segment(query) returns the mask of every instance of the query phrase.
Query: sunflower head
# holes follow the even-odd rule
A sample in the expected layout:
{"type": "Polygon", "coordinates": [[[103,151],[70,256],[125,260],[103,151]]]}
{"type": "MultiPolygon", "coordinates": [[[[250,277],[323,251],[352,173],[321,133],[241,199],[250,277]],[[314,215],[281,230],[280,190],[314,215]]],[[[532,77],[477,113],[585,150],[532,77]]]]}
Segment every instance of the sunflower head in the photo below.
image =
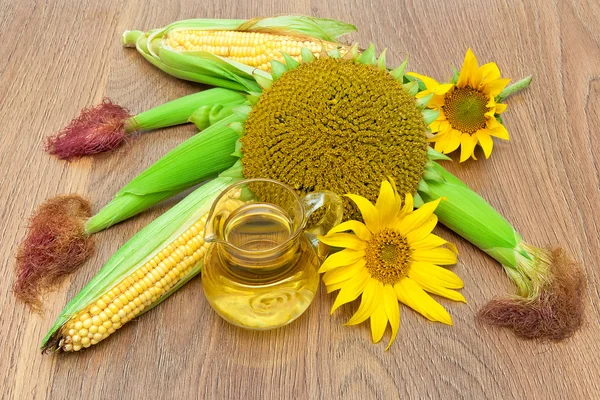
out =
{"type": "Polygon", "coordinates": [[[452,325],[452,320],[447,311],[427,293],[432,293],[452,300],[465,302],[464,296],[454,289],[463,288],[463,282],[457,275],[440,265],[456,264],[457,251],[455,246],[432,233],[438,219],[433,213],[441,199],[423,204],[419,209],[413,211],[413,197],[408,193],[402,200],[393,181],[383,181],[375,205],[360,195],[350,194],[346,196],[360,209],[364,223],[354,220],[346,221],[335,227],[325,236],[318,238],[325,244],[344,249],[327,257],[320,269],[328,292],[340,290],[332,308],[332,313],[340,306],[361,297],[360,306],[347,324],[354,325],[370,319],[373,342],[380,342],[389,322],[392,333],[388,349],[394,340],[399,328],[400,318],[399,301],[418,312],[430,320],[452,325]]]}
{"type": "MultiPolygon", "coordinates": [[[[273,81],[257,77],[264,91],[254,97],[254,103],[243,126],[242,157],[244,176],[248,178],[270,178],[284,183],[303,193],[321,190],[331,190],[339,194],[356,193],[374,201],[380,188],[375,184],[388,176],[393,177],[402,193],[415,193],[424,173],[427,160],[426,121],[423,114],[424,105],[414,99],[419,87],[415,82],[404,84],[404,65],[390,73],[385,67],[385,52],[377,59],[372,45],[359,55],[355,47],[342,58],[336,50],[315,59],[310,51],[304,52],[301,64],[288,56],[285,63],[273,62],[273,81]]],[[[345,218],[359,218],[359,213],[355,206],[345,199],[345,218]]],[[[263,198],[268,198],[268,194],[261,193],[263,198]]]]}
{"type": "Polygon", "coordinates": [[[506,140],[510,138],[498,115],[506,110],[506,104],[497,103],[498,96],[505,88],[510,80],[502,78],[496,63],[492,62],[485,64],[480,67],[476,58],[472,51],[468,49],[460,73],[454,81],[449,83],[440,83],[429,77],[414,73],[407,74],[422,81],[426,89],[417,94],[417,98],[429,98],[428,107],[440,112],[439,117],[429,125],[432,134],[428,141],[434,142],[436,150],[446,154],[461,148],[460,162],[471,158],[476,159],[474,152],[475,147],[478,143],[483,149],[486,159],[490,156],[493,146],[492,136],[506,140]]]}

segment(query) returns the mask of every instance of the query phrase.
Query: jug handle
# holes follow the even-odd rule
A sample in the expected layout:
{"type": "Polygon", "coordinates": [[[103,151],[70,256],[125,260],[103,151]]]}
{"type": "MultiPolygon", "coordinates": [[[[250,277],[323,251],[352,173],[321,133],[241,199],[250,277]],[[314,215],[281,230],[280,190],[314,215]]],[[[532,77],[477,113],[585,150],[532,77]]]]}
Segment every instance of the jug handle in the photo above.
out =
{"type": "Polygon", "coordinates": [[[341,222],[343,215],[343,205],[341,197],[337,194],[331,191],[318,191],[304,195],[301,200],[305,210],[306,221],[308,221],[310,216],[317,210],[325,206],[322,218],[314,224],[307,225],[304,230],[305,233],[317,251],[319,258],[323,259],[327,254],[329,247],[319,243],[317,236],[327,234],[329,230],[336,226],[341,222]]]}

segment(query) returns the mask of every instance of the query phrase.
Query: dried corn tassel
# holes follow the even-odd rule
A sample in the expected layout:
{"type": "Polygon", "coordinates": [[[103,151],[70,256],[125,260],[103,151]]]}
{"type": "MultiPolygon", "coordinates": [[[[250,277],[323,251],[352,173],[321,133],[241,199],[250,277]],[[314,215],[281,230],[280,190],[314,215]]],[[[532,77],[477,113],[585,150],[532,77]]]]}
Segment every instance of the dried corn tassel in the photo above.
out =
{"type": "Polygon", "coordinates": [[[284,61],[283,52],[296,60],[300,60],[301,48],[308,48],[317,58],[323,50],[327,52],[337,48],[344,55],[350,48],[337,42],[338,37],[356,30],[355,26],[334,20],[299,16],[280,16],[269,18],[257,18],[249,20],[219,19],[198,19],[178,21],[160,29],[156,29],[145,33],[141,31],[127,31],[123,34],[122,42],[125,47],[135,47],[148,61],[170,75],[183,79],[246,92],[259,92],[260,88],[253,75],[257,74],[266,79],[270,79],[271,60],[284,61]]]}
{"type": "MultiPolygon", "coordinates": [[[[232,176],[223,176],[213,180],[195,191],[174,207],[151,223],[137,234],[111,257],[96,276],[79,293],[65,308],[54,325],[43,340],[42,351],[77,351],[97,343],[106,338],[126,323],[157,305],[201,271],[203,253],[207,250],[204,241],[204,230],[207,214],[213,202],[222,190],[240,179],[232,176]]],[[[241,175],[238,168],[233,168],[229,175],[241,175]]]]}

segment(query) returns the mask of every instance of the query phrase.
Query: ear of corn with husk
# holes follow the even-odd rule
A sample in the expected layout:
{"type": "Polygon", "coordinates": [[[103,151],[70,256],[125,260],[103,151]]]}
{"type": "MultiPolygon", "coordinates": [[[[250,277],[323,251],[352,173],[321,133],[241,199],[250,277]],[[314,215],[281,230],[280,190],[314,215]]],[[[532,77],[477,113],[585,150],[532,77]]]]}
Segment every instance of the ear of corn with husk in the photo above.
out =
{"type": "Polygon", "coordinates": [[[238,164],[219,177],[200,187],[171,209],[144,228],[114,254],[91,281],[70,301],[42,341],[42,350],[53,350],[76,351],[94,344],[104,339],[127,322],[152,308],[161,302],[200,271],[205,250],[204,231],[207,214],[213,202],[221,191],[242,178],[241,169],[238,164]]]}
{"type": "Polygon", "coordinates": [[[200,108],[191,117],[192,121],[202,127],[210,123],[210,114],[217,114],[219,119],[203,131],[189,139],[172,150],[122,188],[115,196],[102,210],[87,221],[85,229],[89,233],[95,233],[139,213],[155,204],[216,175],[230,167],[236,162],[237,158],[231,155],[235,148],[235,144],[239,137],[237,132],[229,126],[242,120],[228,107],[200,108]]]}
{"type": "Polygon", "coordinates": [[[178,21],[163,28],[149,31],[145,33],[141,31],[126,31],[122,37],[122,44],[127,47],[135,47],[148,61],[170,75],[183,79],[248,92],[260,91],[253,75],[259,75],[269,80],[271,75],[265,72],[270,70],[270,60],[284,61],[282,53],[286,53],[291,57],[299,61],[301,48],[307,48],[317,56],[324,49],[328,51],[339,47],[342,53],[350,48],[338,43],[337,38],[345,34],[356,31],[355,26],[334,20],[301,16],[280,16],[268,18],[257,18],[249,20],[229,19],[197,19],[178,21]]]}

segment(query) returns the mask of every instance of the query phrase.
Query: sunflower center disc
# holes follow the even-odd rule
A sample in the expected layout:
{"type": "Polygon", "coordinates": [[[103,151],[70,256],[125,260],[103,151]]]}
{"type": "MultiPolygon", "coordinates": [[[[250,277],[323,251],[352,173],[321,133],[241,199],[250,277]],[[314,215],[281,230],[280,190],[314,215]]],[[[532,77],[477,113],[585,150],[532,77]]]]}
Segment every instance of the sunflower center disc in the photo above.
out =
{"type": "Polygon", "coordinates": [[[487,105],[488,99],[484,93],[472,88],[465,87],[463,88],[457,88],[452,92],[447,94],[445,100],[445,104],[442,108],[448,120],[453,128],[462,132],[472,134],[486,126],[486,118],[485,114],[488,110],[487,105]]]}
{"type": "Polygon", "coordinates": [[[365,251],[366,267],[369,271],[372,277],[383,283],[394,284],[398,282],[407,275],[411,260],[411,250],[406,238],[396,231],[391,229],[383,229],[373,235],[371,239],[367,244],[365,251]]]}
{"type": "MultiPolygon", "coordinates": [[[[415,101],[389,73],[372,65],[363,65],[350,60],[320,58],[285,73],[263,92],[244,125],[245,135],[241,140],[244,154],[242,159],[244,176],[248,178],[271,178],[287,184],[301,193],[323,190],[331,190],[339,194],[354,193],[376,201],[381,181],[389,177],[394,178],[400,193],[414,193],[423,174],[426,161],[427,143],[425,133],[426,126],[415,101]]],[[[360,218],[356,207],[345,198],[345,218],[360,218]]]]}

